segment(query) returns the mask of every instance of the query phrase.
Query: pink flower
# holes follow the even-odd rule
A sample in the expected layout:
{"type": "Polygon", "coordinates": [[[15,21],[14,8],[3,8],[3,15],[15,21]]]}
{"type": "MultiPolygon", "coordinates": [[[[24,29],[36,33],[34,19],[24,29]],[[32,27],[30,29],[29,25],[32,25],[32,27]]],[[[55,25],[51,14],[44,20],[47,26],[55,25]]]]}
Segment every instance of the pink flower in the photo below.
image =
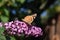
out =
{"type": "Polygon", "coordinates": [[[6,26],[8,26],[8,23],[3,24],[6,26]]]}
{"type": "Polygon", "coordinates": [[[40,36],[38,35],[34,36],[36,37],[40,36]]]}
{"type": "Polygon", "coordinates": [[[13,31],[17,31],[17,29],[15,28],[10,29],[13,31]]]}
{"type": "Polygon", "coordinates": [[[12,20],[10,23],[9,21],[9,26],[11,26],[13,22],[12,20]]]}
{"type": "Polygon", "coordinates": [[[28,34],[28,31],[25,31],[25,34],[28,34]]]}
{"type": "Polygon", "coordinates": [[[4,28],[8,29],[10,27],[7,26],[4,28]]]}
{"type": "Polygon", "coordinates": [[[16,33],[17,32],[13,32],[14,36],[16,33]]]}
{"type": "Polygon", "coordinates": [[[21,31],[21,29],[19,29],[18,32],[19,34],[21,31]]]}
{"type": "Polygon", "coordinates": [[[3,26],[1,22],[0,25],[1,28],[3,26]]]}
{"type": "Polygon", "coordinates": [[[17,25],[11,24],[11,25],[14,29],[16,26],[17,25]]]}

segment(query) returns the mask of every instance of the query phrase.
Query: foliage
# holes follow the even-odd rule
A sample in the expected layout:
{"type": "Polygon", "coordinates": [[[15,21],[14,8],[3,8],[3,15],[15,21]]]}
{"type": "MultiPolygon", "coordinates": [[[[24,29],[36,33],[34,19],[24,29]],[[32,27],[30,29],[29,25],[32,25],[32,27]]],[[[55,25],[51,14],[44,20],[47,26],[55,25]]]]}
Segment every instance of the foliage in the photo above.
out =
{"type": "Polygon", "coordinates": [[[0,29],[0,40],[6,40],[6,39],[3,33],[4,32],[4,28],[2,26],[0,29]]]}
{"type": "Polygon", "coordinates": [[[1,11],[0,18],[2,22],[7,22],[9,19],[9,11],[7,9],[3,8],[4,9],[0,9],[1,11]]]}

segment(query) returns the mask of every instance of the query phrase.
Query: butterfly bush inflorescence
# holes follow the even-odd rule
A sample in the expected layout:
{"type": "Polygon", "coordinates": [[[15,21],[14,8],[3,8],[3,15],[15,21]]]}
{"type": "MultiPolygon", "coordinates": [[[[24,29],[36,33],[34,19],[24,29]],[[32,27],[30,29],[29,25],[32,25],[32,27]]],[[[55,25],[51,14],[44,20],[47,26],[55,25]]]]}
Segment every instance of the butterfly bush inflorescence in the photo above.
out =
{"type": "Polygon", "coordinates": [[[29,27],[25,22],[20,22],[22,21],[14,20],[16,21],[12,21],[4,24],[6,32],[11,35],[15,35],[20,36],[23,34],[26,36],[30,36],[28,35],[33,36],[37,37],[42,35],[43,33],[41,28],[34,26],[29,27]]]}

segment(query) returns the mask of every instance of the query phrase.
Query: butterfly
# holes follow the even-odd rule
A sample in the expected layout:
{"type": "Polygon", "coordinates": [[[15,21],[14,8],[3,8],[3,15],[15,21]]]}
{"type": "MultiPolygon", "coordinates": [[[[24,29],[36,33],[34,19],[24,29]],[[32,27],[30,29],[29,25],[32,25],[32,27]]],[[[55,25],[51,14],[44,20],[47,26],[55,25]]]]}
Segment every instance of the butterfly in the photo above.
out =
{"type": "Polygon", "coordinates": [[[24,21],[29,24],[31,25],[31,24],[34,20],[36,18],[37,14],[31,14],[33,15],[29,15],[23,18],[22,21],[24,21]]]}

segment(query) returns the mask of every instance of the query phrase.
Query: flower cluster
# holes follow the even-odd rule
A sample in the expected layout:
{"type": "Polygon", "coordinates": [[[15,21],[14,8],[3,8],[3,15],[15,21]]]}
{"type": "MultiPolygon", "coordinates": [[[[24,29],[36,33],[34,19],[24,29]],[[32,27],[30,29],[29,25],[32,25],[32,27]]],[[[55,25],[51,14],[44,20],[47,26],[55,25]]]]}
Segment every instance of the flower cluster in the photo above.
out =
{"type": "Polygon", "coordinates": [[[23,22],[16,20],[17,21],[12,21],[4,24],[6,30],[8,34],[13,35],[23,36],[22,35],[22,34],[26,36],[30,36],[29,35],[37,37],[42,35],[42,29],[38,27],[34,26],[28,26],[28,24],[27,24],[24,22],[23,22]]]}

